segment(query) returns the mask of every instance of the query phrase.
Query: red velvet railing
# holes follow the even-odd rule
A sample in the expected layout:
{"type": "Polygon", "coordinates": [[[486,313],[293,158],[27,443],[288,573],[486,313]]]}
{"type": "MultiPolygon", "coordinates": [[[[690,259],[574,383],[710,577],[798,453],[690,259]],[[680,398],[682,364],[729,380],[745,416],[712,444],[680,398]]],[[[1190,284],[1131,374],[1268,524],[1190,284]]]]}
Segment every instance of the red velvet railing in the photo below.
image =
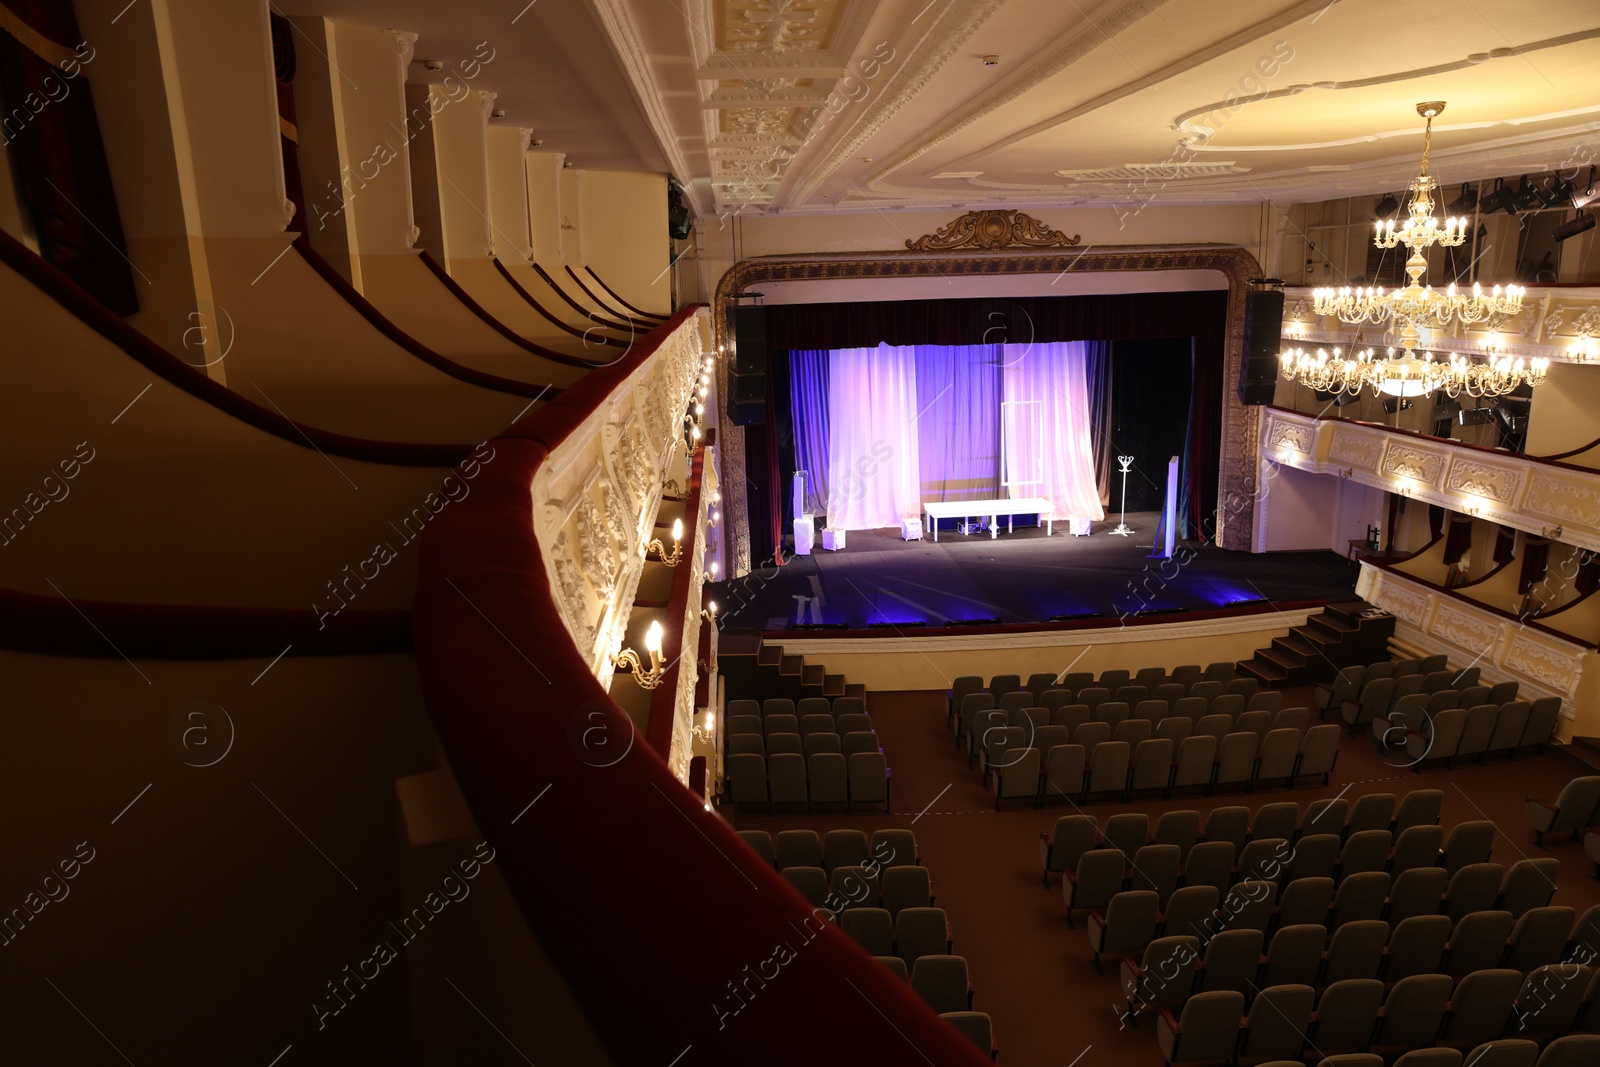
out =
{"type": "Polygon", "coordinates": [[[629,339],[615,338],[601,332],[601,325],[595,319],[596,325],[585,329],[580,329],[567,323],[548,310],[519,283],[502,262],[495,258],[494,264],[499,273],[536,312],[563,331],[584,340],[585,344],[597,343],[617,347],[624,347],[634,343],[629,339]]]}
{"type": "Polygon", "coordinates": [[[435,260],[424,250],[418,253],[420,260],[455,299],[509,342],[525,350],[557,363],[570,366],[589,367],[595,366],[596,362],[550,349],[529,340],[499,320],[480,304],[435,260]]]}
{"type": "Polygon", "coordinates": [[[532,482],[550,449],[594,412],[616,386],[694,312],[689,307],[650,334],[617,365],[598,371],[495,441],[496,460],[479,472],[473,495],[437,517],[425,533],[413,622],[426,702],[465,795],[535,935],[570,986],[616,1063],[787,1064],[921,1062],[977,1067],[990,1061],[952,1029],[941,1025],[925,1003],[833,926],[819,925],[806,901],[677,781],[594,677],[561,618],[533,526],[532,482]]]}
{"type": "Polygon", "coordinates": [[[610,295],[627,309],[641,315],[651,318],[662,318],[663,316],[645,311],[630,303],[605,282],[592,268],[585,266],[585,271],[610,295]]]}
{"type": "MultiPolygon", "coordinates": [[[[634,317],[626,312],[620,312],[608,304],[593,292],[572,269],[569,265],[563,265],[564,271],[585,294],[597,305],[608,313],[632,321],[634,317]]],[[[634,312],[640,316],[639,322],[643,325],[650,326],[662,320],[663,316],[640,312],[634,312]]]]}
{"type": "MultiPolygon", "coordinates": [[[[331,455],[377,463],[417,467],[455,467],[477,446],[473,444],[420,444],[359,438],[312,427],[259,405],[220,384],[132,327],[65,275],[6,232],[0,230],[0,260],[95,331],[160,378],[230,416],[300,447],[311,446],[331,455]]],[[[28,358],[47,358],[37,353],[28,358]]]]}
{"type": "MultiPolygon", "coordinates": [[[[601,325],[631,333],[640,332],[641,323],[630,320],[626,322],[605,319],[597,312],[585,307],[577,302],[537,263],[530,263],[531,267],[560,298],[565,303],[587,319],[601,325]]],[[[646,331],[656,323],[652,323],[643,327],[646,331]]]]}
{"type": "Polygon", "coordinates": [[[485,372],[465,366],[435,351],[414,338],[389,319],[305,241],[296,241],[295,247],[306,261],[330,287],[380,333],[410,354],[437,370],[466,383],[520,396],[550,400],[560,394],[561,389],[552,385],[525,382],[485,372]]]}
{"type": "Polygon", "coordinates": [[[352,655],[403,652],[411,649],[410,611],[346,609],[322,628],[313,609],[169,605],[72,599],[0,588],[0,648],[53,655],[99,658],[127,657],[168,660],[196,660],[315,655],[352,655]]]}

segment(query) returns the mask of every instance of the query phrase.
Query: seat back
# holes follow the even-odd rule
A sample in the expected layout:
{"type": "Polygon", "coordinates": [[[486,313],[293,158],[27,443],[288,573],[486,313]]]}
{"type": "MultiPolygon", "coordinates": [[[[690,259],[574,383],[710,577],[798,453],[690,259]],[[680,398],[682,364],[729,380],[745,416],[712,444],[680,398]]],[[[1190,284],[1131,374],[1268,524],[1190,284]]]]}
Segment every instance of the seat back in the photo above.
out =
{"type": "Polygon", "coordinates": [[[1301,827],[1302,835],[1327,833],[1342,834],[1348,814],[1348,801],[1340,797],[1315,800],[1308,803],[1301,827]]]}
{"type": "Polygon", "coordinates": [[[745,715],[730,715],[727,720],[728,724],[727,731],[730,735],[745,734],[752,734],[761,735],[763,731],[761,719],[757,716],[745,715]]]}
{"type": "Polygon", "coordinates": [[[1086,788],[1089,793],[1123,791],[1126,787],[1131,748],[1126,741],[1104,741],[1096,746],[1090,756],[1090,769],[1086,788]]]}
{"type": "Polygon", "coordinates": [[[1262,739],[1259,754],[1259,763],[1256,776],[1263,781],[1286,780],[1293,774],[1299,754],[1301,731],[1287,728],[1269,730],[1262,739]]]}
{"type": "Polygon", "coordinates": [[[1236,1046],[1245,997],[1241,991],[1213,990],[1192,996],[1185,1002],[1175,1034],[1166,1026],[1164,1018],[1158,1032],[1158,1045],[1169,1063],[1181,1060],[1218,1060],[1231,1059],[1236,1046]]]}
{"type": "Polygon", "coordinates": [[[1451,875],[1467,864],[1487,862],[1491,856],[1496,824],[1487,820],[1475,820],[1456,824],[1450,831],[1443,848],[1442,864],[1451,875]]]}
{"type": "Polygon", "coordinates": [[[1085,688],[1078,693],[1078,702],[1087,706],[1091,709],[1091,713],[1102,704],[1111,701],[1111,690],[1099,685],[1085,688]]]}
{"type": "Polygon", "coordinates": [[[1179,810],[1163,813],[1158,817],[1151,835],[1151,843],[1164,844],[1173,844],[1179,847],[1181,856],[1185,861],[1199,837],[1200,825],[1200,816],[1198,811],[1190,810],[1179,810]]]}
{"type": "Polygon", "coordinates": [[[751,753],[729,754],[725,760],[725,779],[731,800],[736,805],[768,803],[768,794],[765,757],[751,753]]]}
{"type": "Polygon", "coordinates": [[[1224,736],[1219,747],[1216,770],[1214,780],[1216,784],[1248,782],[1253,778],[1255,762],[1260,738],[1253,732],[1231,732],[1224,736]]]}
{"type": "Polygon", "coordinates": [[[870,852],[869,843],[865,832],[854,829],[835,829],[827,832],[822,840],[822,866],[831,875],[839,866],[866,865],[870,852]]]}
{"type": "Polygon", "coordinates": [[[844,734],[842,738],[842,752],[848,759],[859,752],[876,752],[880,750],[877,735],[872,731],[853,731],[844,734]]]}
{"type": "Polygon", "coordinates": [[[895,954],[912,967],[921,956],[949,954],[950,949],[948,920],[944,909],[933,907],[912,907],[901,910],[895,920],[895,954]]]}
{"type": "Polygon", "coordinates": [[[1199,665],[1191,664],[1175,666],[1169,673],[1170,683],[1183,685],[1187,689],[1203,679],[1202,669],[1199,665]]]}
{"type": "Polygon", "coordinates": [[[761,713],[761,704],[758,700],[748,699],[737,699],[728,701],[723,713],[728,717],[737,716],[754,716],[759,717],[761,713]]]}
{"type": "Polygon", "coordinates": [[[850,803],[884,803],[887,807],[889,799],[888,770],[883,753],[874,751],[856,753],[848,758],[848,777],[849,797],[850,803]]]}
{"type": "Polygon", "coordinates": [[[1451,932],[1451,923],[1447,916],[1436,914],[1417,914],[1407,918],[1392,927],[1389,934],[1387,958],[1384,980],[1391,983],[1414,974],[1438,974],[1451,932]]]}
{"type": "Polygon", "coordinates": [[[1306,1040],[1306,1034],[1316,994],[1310,985],[1284,985],[1264,989],[1254,998],[1245,1027],[1241,1050],[1241,1057],[1286,1057],[1298,1055],[1306,1040]]]}
{"type": "Polygon", "coordinates": [[[1393,984],[1383,1006],[1383,1014],[1373,1040],[1373,1045],[1392,1046],[1424,1046],[1432,1044],[1448,1006],[1453,987],[1451,977],[1441,974],[1412,975],[1393,984]]]}
{"type": "Polygon", "coordinates": [[[996,796],[1003,798],[1026,797],[1035,798],[1039,792],[1041,759],[1039,750],[1031,747],[1021,746],[1009,749],[1003,761],[994,765],[996,796]]]}
{"type": "Polygon", "coordinates": [[[1542,966],[1559,962],[1564,952],[1576,914],[1574,909],[1564,906],[1544,906],[1531,909],[1515,921],[1510,935],[1504,966],[1523,972],[1542,966]]]}
{"type": "Polygon", "coordinates": [[[826,733],[815,733],[803,737],[803,754],[809,757],[815,754],[824,753],[842,754],[843,750],[841,736],[836,733],[828,732],[826,733]]]}
{"type": "Polygon", "coordinates": [[[1522,974],[1504,967],[1467,973],[1458,983],[1451,998],[1451,1010],[1442,1036],[1444,1040],[1454,1042],[1478,1042],[1496,1039],[1503,1035],[1515,999],[1522,986],[1522,974]]]}
{"type": "Polygon", "coordinates": [[[758,733],[738,733],[728,735],[726,739],[726,753],[729,755],[752,754],[765,757],[766,751],[764,738],[758,733]]]}
{"type": "Polygon", "coordinates": [[[911,987],[937,1012],[966,1012],[969,1007],[969,982],[967,962],[962,956],[939,954],[920,956],[911,968],[911,987]]]}
{"type": "Polygon", "coordinates": [[[1127,743],[1131,746],[1135,746],[1142,742],[1150,739],[1153,731],[1153,725],[1149,720],[1134,718],[1130,718],[1116,724],[1113,730],[1113,739],[1127,743]]]}
{"type": "Polygon", "coordinates": [[[1194,723],[1186,717],[1175,715],[1169,715],[1156,724],[1155,736],[1169,739],[1173,741],[1175,748],[1191,735],[1194,723]]]}
{"type": "Polygon", "coordinates": [[[1501,890],[1500,908],[1518,917],[1530,910],[1548,905],[1554,892],[1561,862],[1552,856],[1518,860],[1507,872],[1501,890]]]}
{"type": "Polygon", "coordinates": [[[822,713],[820,714],[808,714],[800,717],[799,724],[799,731],[803,738],[814,733],[828,733],[835,732],[835,723],[834,716],[830,713],[822,713]]]}
{"type": "Polygon", "coordinates": [[[1356,798],[1351,808],[1346,824],[1346,831],[1350,834],[1373,829],[1388,829],[1391,824],[1397,797],[1392,793],[1370,793],[1356,798]]]}
{"type": "Polygon", "coordinates": [[[1217,933],[1207,944],[1200,979],[1201,993],[1223,990],[1254,994],[1254,984],[1264,939],[1260,930],[1252,928],[1230,928],[1217,933]]]}
{"type": "Polygon", "coordinates": [[[993,1057],[995,1050],[993,1046],[991,1017],[982,1012],[963,1011],[941,1013],[940,1017],[975,1045],[983,1055],[993,1057]]]}
{"type": "Polygon", "coordinates": [[[1167,677],[1165,669],[1160,667],[1146,667],[1138,670],[1133,679],[1134,684],[1142,685],[1151,688],[1165,683],[1167,677]]]}
{"type": "Polygon", "coordinates": [[[1271,923],[1277,890],[1276,883],[1264,880],[1241,880],[1231,887],[1225,896],[1220,911],[1224,926],[1230,930],[1254,930],[1264,935],[1271,923]]]}
{"type": "Polygon", "coordinates": [[[1144,948],[1137,976],[1124,966],[1122,981],[1124,995],[1131,1005],[1160,1005],[1180,1002],[1188,996],[1200,955],[1200,943],[1197,937],[1189,935],[1167,935],[1153,940],[1144,948]]]}
{"type": "Polygon", "coordinates": [[[1464,916],[1456,923],[1451,936],[1448,973],[1458,979],[1472,972],[1498,967],[1505,953],[1506,944],[1515,922],[1507,911],[1475,911],[1464,916]]]}
{"type": "Polygon", "coordinates": [[[1250,814],[1249,809],[1241,805],[1229,805],[1213,808],[1207,815],[1202,833],[1202,839],[1206,841],[1226,840],[1232,842],[1236,850],[1242,850],[1246,841],[1250,814]]]}
{"type": "Polygon", "coordinates": [[[1125,703],[1131,707],[1141,701],[1148,698],[1149,692],[1148,687],[1135,684],[1126,684],[1114,688],[1114,701],[1125,703]]]}
{"type": "Polygon", "coordinates": [[[769,713],[763,717],[763,731],[769,738],[776,733],[799,734],[799,723],[796,715],[785,713],[769,713]]]}
{"type": "Polygon", "coordinates": [[[1210,702],[1209,714],[1227,715],[1231,720],[1237,720],[1244,712],[1245,698],[1243,694],[1228,692],[1215,697],[1210,702]]]}
{"type": "Polygon", "coordinates": [[[1042,697],[1043,693],[1054,687],[1056,674],[1049,672],[1034,672],[1029,676],[1025,686],[1036,702],[1042,697]]]}
{"type": "Polygon", "coordinates": [[[1052,711],[1050,721],[1052,725],[1062,725],[1068,727],[1069,731],[1075,731],[1091,720],[1092,712],[1088,705],[1076,704],[1071,704],[1056,708],[1052,711]]]}
{"type": "Polygon", "coordinates": [[[1314,985],[1317,979],[1325,944],[1327,940],[1327,932],[1320,922],[1281,925],[1268,946],[1264,972],[1259,984],[1262,988],[1283,984],[1301,984],[1314,985]]]}
{"type": "Polygon", "coordinates": [[[1164,789],[1169,783],[1174,757],[1174,742],[1168,738],[1153,738],[1140,741],[1134,750],[1129,786],[1133,790],[1164,789]]]}
{"type": "Polygon", "coordinates": [[[1224,690],[1224,682],[1210,679],[1202,679],[1189,687],[1188,695],[1210,701],[1223,694],[1224,690]]]}
{"type": "Polygon", "coordinates": [[[1190,936],[1198,938],[1209,936],[1215,926],[1215,911],[1220,898],[1220,892],[1214,885],[1189,884],[1173,891],[1162,910],[1163,934],[1190,936]]]}
{"type": "Polygon", "coordinates": [[[744,842],[763,859],[770,864],[776,866],[775,846],[771,834],[763,830],[739,830],[739,835],[744,842]]]}
{"type": "Polygon", "coordinates": [[[988,690],[997,700],[1004,695],[1022,688],[1020,674],[997,674],[992,677],[988,690]]]}
{"type": "Polygon", "coordinates": [[[1332,770],[1337,760],[1339,741],[1339,726],[1330,723],[1310,726],[1301,734],[1300,757],[1296,770],[1297,775],[1328,775],[1332,770]]]}
{"type": "Polygon", "coordinates": [[[787,867],[779,873],[814,907],[826,907],[830,906],[827,874],[819,867],[787,867]]]}
{"type": "Polygon", "coordinates": [[[1204,697],[1193,695],[1189,695],[1174,701],[1169,716],[1187,718],[1192,724],[1196,724],[1208,713],[1209,701],[1204,697]]]}
{"type": "Polygon", "coordinates": [[[1131,859],[1135,853],[1147,843],[1149,835],[1149,823],[1147,814],[1139,812],[1121,812],[1108,818],[1103,829],[1102,838],[1108,847],[1114,848],[1121,852],[1126,859],[1131,859]]]}
{"type": "Polygon", "coordinates": [[[1094,685],[1094,675],[1090,672],[1070,672],[1060,679],[1057,684],[1071,693],[1075,696],[1085,689],[1094,685]]]}
{"type": "Polygon", "coordinates": [[[1169,708],[1187,695],[1187,687],[1177,682],[1166,682],[1152,687],[1150,695],[1152,699],[1163,700],[1168,703],[1169,708]]]}
{"type": "Polygon", "coordinates": [[[1415,868],[1432,867],[1437,860],[1444,836],[1443,827],[1436,825],[1411,826],[1395,837],[1389,869],[1397,878],[1403,873],[1415,868]]]}
{"type": "Polygon", "coordinates": [[[1331,879],[1337,869],[1338,857],[1342,847],[1337,833],[1324,834],[1305,834],[1297,841],[1289,861],[1289,877],[1298,880],[1309,877],[1327,877],[1331,879]]]}
{"type": "Polygon", "coordinates": [[[1072,742],[1083,747],[1085,751],[1086,758],[1092,760],[1094,751],[1099,745],[1110,741],[1111,735],[1111,726],[1103,722],[1091,722],[1085,723],[1071,731],[1072,742]]]}
{"type": "Polygon", "coordinates": [[[1538,1061],[1538,1067],[1589,1067],[1600,1060],[1600,1034],[1574,1034],[1557,1038],[1548,1045],[1538,1061]]]}
{"type": "Polygon", "coordinates": [[[914,834],[910,829],[891,828],[874,830],[871,841],[871,855],[880,867],[886,868],[897,865],[914,865],[920,862],[914,834]]]}
{"type": "Polygon", "coordinates": [[[1093,720],[1106,723],[1114,728],[1129,718],[1129,705],[1125,702],[1118,700],[1104,701],[1093,709],[1093,720]]]}
{"type": "Polygon", "coordinates": [[[1091,925],[1090,935],[1092,947],[1100,954],[1119,953],[1140,954],[1154,936],[1159,906],[1156,891],[1135,889],[1116,893],[1105,908],[1105,924],[1097,933],[1091,925]]]}
{"type": "Polygon", "coordinates": [[[1146,699],[1136,702],[1131,713],[1131,720],[1146,720],[1152,724],[1152,728],[1165,719],[1169,710],[1169,702],[1164,699],[1146,699]]]}
{"type": "Polygon", "coordinates": [[[1522,737],[1527,731],[1531,714],[1531,701],[1517,700],[1501,705],[1495,722],[1488,748],[1492,752],[1508,751],[1519,747],[1522,737]]]}
{"type": "Polygon", "coordinates": [[[1330,929],[1335,930],[1349,922],[1377,919],[1382,915],[1384,902],[1391,884],[1390,874],[1382,871],[1367,871],[1348,876],[1339,882],[1329,923],[1330,929]]]}
{"type": "Polygon", "coordinates": [[[1278,913],[1279,927],[1316,923],[1319,929],[1326,920],[1335,889],[1335,883],[1331,877],[1301,877],[1292,880],[1285,884],[1280,897],[1278,913]]]}
{"type": "MultiPolygon", "coordinates": [[[[1184,872],[1184,882],[1186,886],[1206,886],[1214,888],[1220,893],[1229,885],[1237,851],[1233,843],[1226,840],[1197,842],[1188,854],[1184,872]]],[[[1600,943],[1600,931],[1595,939],[1600,943]]]]}
{"type": "Polygon", "coordinates": [[[1033,706],[1034,697],[1032,693],[1026,690],[1012,690],[1000,695],[997,706],[1001,710],[1005,711],[1009,714],[1017,710],[1033,706]]]}
{"type": "Polygon", "coordinates": [[[784,697],[772,697],[762,700],[762,713],[764,717],[777,714],[788,715],[796,715],[795,703],[792,699],[784,697]]]}
{"type": "Polygon", "coordinates": [[[765,743],[768,755],[790,754],[805,755],[804,741],[798,733],[785,733],[773,733],[767,736],[765,743]]]}
{"type": "Polygon", "coordinates": [[[1458,922],[1471,912],[1487,911],[1494,908],[1505,872],[1501,864],[1487,863],[1467,864],[1452,874],[1445,872],[1448,879],[1445,902],[1445,913],[1458,922]]]}
{"type": "Polygon", "coordinates": [[[1238,866],[1239,879],[1252,880],[1276,880],[1282,872],[1282,868],[1292,852],[1289,842],[1284,838],[1255,838],[1248,842],[1239,855],[1238,866]]]}
{"type": "Polygon", "coordinates": [[[883,869],[881,875],[881,905],[894,917],[906,908],[932,906],[930,877],[927,868],[920,866],[900,865],[883,869]]]}
{"type": "Polygon", "coordinates": [[[1051,748],[1046,756],[1043,796],[1046,801],[1058,798],[1070,799],[1082,795],[1086,765],[1086,750],[1081,744],[1058,744],[1051,748]]]}
{"type": "Polygon", "coordinates": [[[1346,841],[1340,855],[1338,871],[1341,879],[1360,872],[1385,870],[1393,835],[1386,829],[1368,829],[1352,833],[1346,841]]]}
{"type": "Polygon", "coordinates": [[[886,909],[874,907],[857,907],[844,910],[838,915],[838,924],[843,932],[870,954],[877,956],[891,956],[893,952],[893,924],[891,915],[886,909]]]}
{"type": "Polygon", "coordinates": [[[1499,706],[1492,703],[1487,703],[1468,708],[1459,743],[1455,754],[1461,756],[1482,754],[1488,749],[1499,712],[1499,706]]]}
{"type": "Polygon", "coordinates": [[[1516,1016],[1516,1033],[1528,1038],[1545,1040],[1567,1032],[1579,1010],[1586,990],[1596,972],[1591,966],[1569,964],[1560,966],[1546,964],[1537,967],[1529,973],[1512,1006],[1516,1016]]]}
{"type": "Polygon", "coordinates": [[[1392,825],[1393,831],[1398,834],[1413,826],[1438,824],[1444,795],[1442,790],[1425,789],[1408,791],[1400,800],[1392,825]]]}
{"type": "Polygon", "coordinates": [[[1040,694],[1037,700],[1037,705],[1052,712],[1056,709],[1076,702],[1075,697],[1069,690],[1062,688],[1048,688],[1040,694]]]}
{"type": "Polygon", "coordinates": [[[1233,729],[1237,731],[1254,733],[1260,738],[1264,738],[1266,733],[1272,728],[1273,713],[1265,710],[1257,711],[1243,711],[1236,717],[1233,729]]]}
{"type": "Polygon", "coordinates": [[[1267,711],[1275,714],[1283,708],[1283,692],[1276,690],[1262,690],[1254,693],[1248,698],[1245,711],[1267,711]]]}
{"type": "Polygon", "coordinates": [[[1395,875],[1391,888],[1388,919],[1392,925],[1397,925],[1409,917],[1433,915],[1437,912],[1447,886],[1449,876],[1442,868],[1434,866],[1423,866],[1409,869],[1395,875]]]}
{"type": "Polygon", "coordinates": [[[1132,858],[1130,882],[1133,889],[1154,891],[1158,895],[1160,904],[1165,904],[1177,886],[1181,864],[1181,851],[1176,844],[1148,844],[1138,849],[1132,858]]]}
{"type": "Polygon", "coordinates": [[[1059,817],[1051,831],[1045,848],[1044,863],[1046,871],[1061,871],[1075,868],[1083,854],[1095,848],[1099,841],[1099,827],[1094,816],[1078,813],[1059,817]]]}
{"type": "Polygon", "coordinates": [[[1102,908],[1108,905],[1113,895],[1121,890],[1128,856],[1116,849],[1104,848],[1090,850],[1081,856],[1072,877],[1063,879],[1063,895],[1068,909],[1102,908]]]}
{"type": "Polygon", "coordinates": [[[1373,978],[1359,977],[1328,983],[1317,1003],[1315,1028],[1310,1035],[1310,1040],[1319,1055],[1366,1047],[1373,1025],[1384,996],[1384,983],[1373,978]]]}
{"type": "Polygon", "coordinates": [[[1369,977],[1378,973],[1390,932],[1388,923],[1380,919],[1347,922],[1333,932],[1329,943],[1327,964],[1322,981],[1327,984],[1351,978],[1369,977]]]}

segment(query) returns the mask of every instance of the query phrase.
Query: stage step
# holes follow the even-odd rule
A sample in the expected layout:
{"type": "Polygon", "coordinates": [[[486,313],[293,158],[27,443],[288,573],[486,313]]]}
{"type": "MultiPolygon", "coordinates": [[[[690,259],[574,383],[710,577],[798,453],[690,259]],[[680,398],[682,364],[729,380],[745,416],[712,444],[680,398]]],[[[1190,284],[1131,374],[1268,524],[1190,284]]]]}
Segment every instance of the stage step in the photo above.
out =
{"type": "Polygon", "coordinates": [[[845,675],[828,673],[824,665],[806,663],[806,656],[785,652],[784,647],[757,636],[725,635],[721,640],[732,644],[735,650],[732,655],[719,650],[719,673],[728,699],[760,699],[784,697],[797,701],[809,697],[866,696],[865,685],[848,683],[845,675]]]}
{"type": "Polygon", "coordinates": [[[867,694],[866,686],[862,683],[856,683],[852,684],[846,684],[844,696],[866,700],[867,694]]]}
{"type": "Polygon", "coordinates": [[[1339,667],[1384,659],[1394,631],[1395,618],[1362,601],[1325,605],[1320,613],[1309,617],[1304,625],[1293,626],[1251,657],[1236,664],[1238,670],[1269,688],[1294,686],[1330,681],[1339,667]]]}

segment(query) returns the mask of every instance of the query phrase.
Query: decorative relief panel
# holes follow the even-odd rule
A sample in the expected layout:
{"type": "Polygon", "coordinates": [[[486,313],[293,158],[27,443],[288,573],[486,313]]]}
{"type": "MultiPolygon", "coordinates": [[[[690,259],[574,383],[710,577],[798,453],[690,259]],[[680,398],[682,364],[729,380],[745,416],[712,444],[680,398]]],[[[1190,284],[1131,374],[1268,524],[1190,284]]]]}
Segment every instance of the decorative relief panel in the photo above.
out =
{"type": "Polygon", "coordinates": [[[1444,459],[1441,454],[1407,444],[1390,441],[1383,460],[1383,472],[1409,478],[1428,485],[1433,485],[1437,483],[1444,459]]]}
{"type": "Polygon", "coordinates": [[[1288,447],[1306,455],[1312,454],[1314,447],[1314,427],[1299,425],[1275,419],[1269,425],[1266,444],[1269,451],[1276,451],[1288,447]]]}
{"type": "Polygon", "coordinates": [[[1582,475],[1566,476],[1566,471],[1558,474],[1536,468],[1531,471],[1528,491],[1524,504],[1525,510],[1558,519],[1565,523],[1579,524],[1593,528],[1600,525],[1600,479],[1582,475]]]}
{"type": "Polygon", "coordinates": [[[1341,427],[1334,430],[1329,455],[1330,459],[1338,463],[1376,471],[1383,449],[1383,439],[1379,437],[1341,427]]]}
{"type": "Polygon", "coordinates": [[[1443,639],[1473,653],[1478,653],[1493,646],[1499,639],[1499,626],[1480,617],[1470,616],[1447,604],[1441,604],[1436,608],[1429,627],[1431,632],[1443,639]]]}
{"type": "Polygon", "coordinates": [[[1425,595],[1404,589],[1390,583],[1390,575],[1384,574],[1381,579],[1382,583],[1373,603],[1389,611],[1397,617],[1416,626],[1421,627],[1426,616],[1428,602],[1425,595]]]}
{"type": "Polygon", "coordinates": [[[1482,497],[1508,504],[1513,501],[1519,480],[1516,471],[1457,455],[1452,457],[1445,483],[1446,489],[1482,497]]]}
{"type": "Polygon", "coordinates": [[[1514,636],[1503,662],[1505,667],[1564,695],[1570,695],[1576,688],[1577,675],[1581,670],[1581,660],[1571,654],[1524,636],[1514,636]]]}

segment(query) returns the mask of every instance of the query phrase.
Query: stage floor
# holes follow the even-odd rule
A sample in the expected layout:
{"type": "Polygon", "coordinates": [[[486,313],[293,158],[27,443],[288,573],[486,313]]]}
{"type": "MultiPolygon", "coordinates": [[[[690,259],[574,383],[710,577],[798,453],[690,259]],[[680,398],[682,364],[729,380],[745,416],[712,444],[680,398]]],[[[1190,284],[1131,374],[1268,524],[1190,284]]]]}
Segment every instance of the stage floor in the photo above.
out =
{"type": "Polygon", "coordinates": [[[941,531],[939,541],[901,541],[897,530],[851,531],[845,551],[828,552],[818,547],[814,555],[793,557],[781,568],[756,569],[750,576],[709,588],[720,605],[722,627],[737,633],[784,629],[795,624],[798,595],[817,599],[806,606],[806,620],[862,628],[875,623],[925,622],[932,627],[953,620],[997,619],[1005,623],[1041,622],[1059,615],[1098,612],[1110,617],[1145,609],[1213,610],[1240,600],[1351,600],[1358,569],[1333,551],[1248,554],[1181,544],[1173,560],[1149,559],[1159,512],[1128,515],[1132,536],[1112,536],[1113,522],[1097,523],[1090,537],[1070,537],[1063,522],[1052,537],[1033,527],[997,537],[941,531]]]}

